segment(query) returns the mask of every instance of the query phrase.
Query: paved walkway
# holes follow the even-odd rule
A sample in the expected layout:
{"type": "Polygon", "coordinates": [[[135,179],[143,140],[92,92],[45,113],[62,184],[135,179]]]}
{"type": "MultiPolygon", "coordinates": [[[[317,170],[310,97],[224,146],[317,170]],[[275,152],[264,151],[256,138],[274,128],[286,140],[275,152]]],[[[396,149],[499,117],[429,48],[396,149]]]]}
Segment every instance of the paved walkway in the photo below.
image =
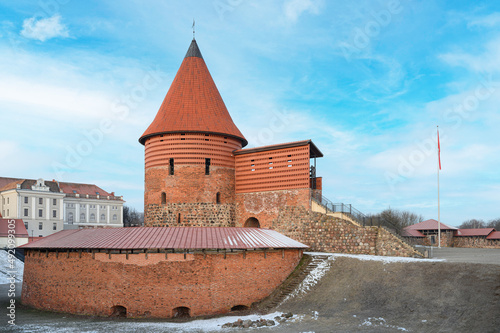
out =
{"type": "Polygon", "coordinates": [[[432,247],[432,258],[442,259],[446,259],[447,262],[459,262],[472,263],[489,264],[493,264],[500,265],[500,249],[489,249],[467,248],[454,248],[444,247],[440,248],[432,247]]]}

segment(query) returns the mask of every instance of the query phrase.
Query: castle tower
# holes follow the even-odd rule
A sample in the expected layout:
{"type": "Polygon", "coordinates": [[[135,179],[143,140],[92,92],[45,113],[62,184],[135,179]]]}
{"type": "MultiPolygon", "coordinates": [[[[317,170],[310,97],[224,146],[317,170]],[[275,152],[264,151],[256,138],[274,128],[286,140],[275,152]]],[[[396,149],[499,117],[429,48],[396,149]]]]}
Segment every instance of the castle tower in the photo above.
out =
{"type": "Polygon", "coordinates": [[[184,59],[155,118],[138,141],[145,146],[145,226],[234,226],[235,166],[234,151],[245,146],[247,141],[234,123],[207,68],[197,44],[193,39],[184,59]]]}

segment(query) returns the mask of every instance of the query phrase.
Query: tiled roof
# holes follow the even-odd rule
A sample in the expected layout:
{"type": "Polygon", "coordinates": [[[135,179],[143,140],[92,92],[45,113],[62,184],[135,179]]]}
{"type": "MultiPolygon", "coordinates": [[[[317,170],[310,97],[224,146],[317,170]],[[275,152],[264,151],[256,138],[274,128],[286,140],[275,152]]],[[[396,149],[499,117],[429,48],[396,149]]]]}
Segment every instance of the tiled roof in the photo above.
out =
{"type": "Polygon", "coordinates": [[[8,190],[17,188],[17,185],[21,184],[26,180],[20,179],[18,180],[14,180],[9,183],[8,183],[4,186],[0,188],[0,192],[8,190]]]}
{"type": "Polygon", "coordinates": [[[316,157],[323,157],[323,155],[319,149],[315,145],[311,140],[304,140],[300,141],[285,143],[271,145],[237,150],[232,153],[235,155],[240,155],[258,152],[274,150],[286,148],[297,147],[304,146],[310,144],[310,152],[311,158],[316,157]]]}
{"type": "Polygon", "coordinates": [[[406,237],[425,237],[425,235],[420,232],[420,231],[412,229],[404,228],[401,233],[401,236],[406,237]]]}
{"type": "Polygon", "coordinates": [[[143,144],[148,137],[158,134],[167,133],[197,132],[227,135],[241,140],[243,146],[247,145],[247,141],[234,123],[210,74],[195,40],[193,40],[187,53],[154,120],[140,138],[139,142],[143,144]]]}
{"type": "Polygon", "coordinates": [[[64,182],[59,182],[59,186],[63,193],[69,194],[92,195],[109,196],[113,195],[93,184],[70,183],[64,182]]]}
{"type": "Polygon", "coordinates": [[[89,229],[64,230],[23,246],[23,248],[42,249],[171,249],[228,249],[307,248],[307,246],[283,235],[273,230],[256,228],[216,227],[137,227],[131,228],[89,229]]]}
{"type": "Polygon", "coordinates": [[[15,178],[5,177],[0,177],[0,189],[1,189],[7,185],[16,181],[19,181],[24,179],[15,178]]]}
{"type": "Polygon", "coordinates": [[[492,228],[477,228],[475,229],[458,229],[456,232],[455,236],[459,237],[476,236],[487,236],[496,229],[492,228]]]}
{"type": "MultiPolygon", "coordinates": [[[[60,192],[58,184],[55,180],[51,181],[49,181],[45,180],[44,182],[45,186],[49,187],[49,191],[52,192],[60,192]]],[[[31,190],[33,185],[37,184],[37,180],[27,179],[22,183],[21,188],[22,189],[27,189],[31,190]]]]}
{"type": "MultiPolygon", "coordinates": [[[[16,237],[29,237],[29,236],[22,219],[14,219],[15,223],[15,228],[14,228],[16,237]]],[[[8,237],[9,223],[13,219],[0,219],[0,237],[8,237]]]]}
{"type": "Polygon", "coordinates": [[[486,239],[491,240],[500,240],[500,231],[493,231],[493,232],[489,234],[486,238],[486,239]]]}
{"type": "MultiPolygon", "coordinates": [[[[437,221],[433,219],[430,219],[404,228],[404,229],[421,230],[438,230],[438,221],[437,221]]],[[[446,225],[447,224],[441,223],[440,224],[440,229],[443,230],[458,230],[458,228],[446,225]]]]}

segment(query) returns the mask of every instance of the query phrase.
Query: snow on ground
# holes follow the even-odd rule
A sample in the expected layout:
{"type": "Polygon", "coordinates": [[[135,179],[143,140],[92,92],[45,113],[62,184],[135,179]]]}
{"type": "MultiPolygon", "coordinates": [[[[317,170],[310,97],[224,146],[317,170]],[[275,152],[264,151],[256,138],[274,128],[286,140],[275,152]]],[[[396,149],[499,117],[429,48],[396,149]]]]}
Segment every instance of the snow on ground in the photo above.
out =
{"type": "Polygon", "coordinates": [[[312,256],[317,255],[328,255],[334,258],[339,257],[345,257],[354,258],[359,260],[370,261],[381,261],[385,263],[402,262],[440,262],[447,261],[444,259],[425,259],[406,257],[396,257],[386,256],[366,255],[350,254],[334,253],[310,252],[306,252],[304,253],[312,256]]]}
{"type": "MultiPolygon", "coordinates": [[[[46,323],[40,323],[25,325],[21,324],[20,328],[25,332],[37,332],[46,333],[56,331],[66,333],[78,331],[87,333],[102,332],[149,332],[213,332],[226,331],[220,327],[227,322],[233,323],[239,319],[244,320],[248,319],[254,321],[259,319],[274,320],[274,317],[281,316],[282,312],[276,312],[271,314],[263,315],[230,316],[208,319],[195,320],[182,323],[164,322],[135,322],[123,321],[117,322],[101,321],[85,322],[78,325],[73,325],[70,327],[60,327],[56,322],[46,323]]],[[[253,331],[270,327],[262,326],[264,327],[252,328],[253,331]]],[[[272,327],[277,327],[280,323],[275,321],[276,325],[272,327]]]]}
{"type": "Polygon", "coordinates": [[[290,298],[298,296],[307,293],[308,290],[319,282],[320,279],[330,270],[331,264],[335,257],[330,256],[327,260],[325,260],[318,264],[318,266],[311,271],[299,285],[295,290],[285,297],[281,304],[285,302],[290,298]]]}
{"type": "Polygon", "coordinates": [[[9,262],[9,256],[8,251],[0,250],[0,284],[7,284],[11,282],[10,278],[15,277],[16,282],[22,282],[23,277],[24,263],[13,256],[13,266],[11,267],[12,262],[9,262]]]}
{"type": "Polygon", "coordinates": [[[408,329],[401,327],[393,325],[387,324],[385,319],[381,317],[376,318],[374,317],[370,317],[366,319],[365,319],[363,323],[358,326],[378,327],[383,327],[396,329],[402,331],[408,331],[408,329]]]}

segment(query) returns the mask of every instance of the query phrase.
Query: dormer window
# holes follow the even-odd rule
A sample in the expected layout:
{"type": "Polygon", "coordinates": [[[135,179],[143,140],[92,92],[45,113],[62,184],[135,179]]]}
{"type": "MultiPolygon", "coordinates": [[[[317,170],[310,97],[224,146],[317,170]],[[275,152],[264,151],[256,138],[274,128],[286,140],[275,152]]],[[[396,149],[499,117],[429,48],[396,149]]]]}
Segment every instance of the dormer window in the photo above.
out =
{"type": "Polygon", "coordinates": [[[73,193],[76,194],[78,192],[75,190],[73,190],[73,193]]]}
{"type": "Polygon", "coordinates": [[[96,192],[96,195],[100,195],[100,193],[98,192],[96,192]]]}

